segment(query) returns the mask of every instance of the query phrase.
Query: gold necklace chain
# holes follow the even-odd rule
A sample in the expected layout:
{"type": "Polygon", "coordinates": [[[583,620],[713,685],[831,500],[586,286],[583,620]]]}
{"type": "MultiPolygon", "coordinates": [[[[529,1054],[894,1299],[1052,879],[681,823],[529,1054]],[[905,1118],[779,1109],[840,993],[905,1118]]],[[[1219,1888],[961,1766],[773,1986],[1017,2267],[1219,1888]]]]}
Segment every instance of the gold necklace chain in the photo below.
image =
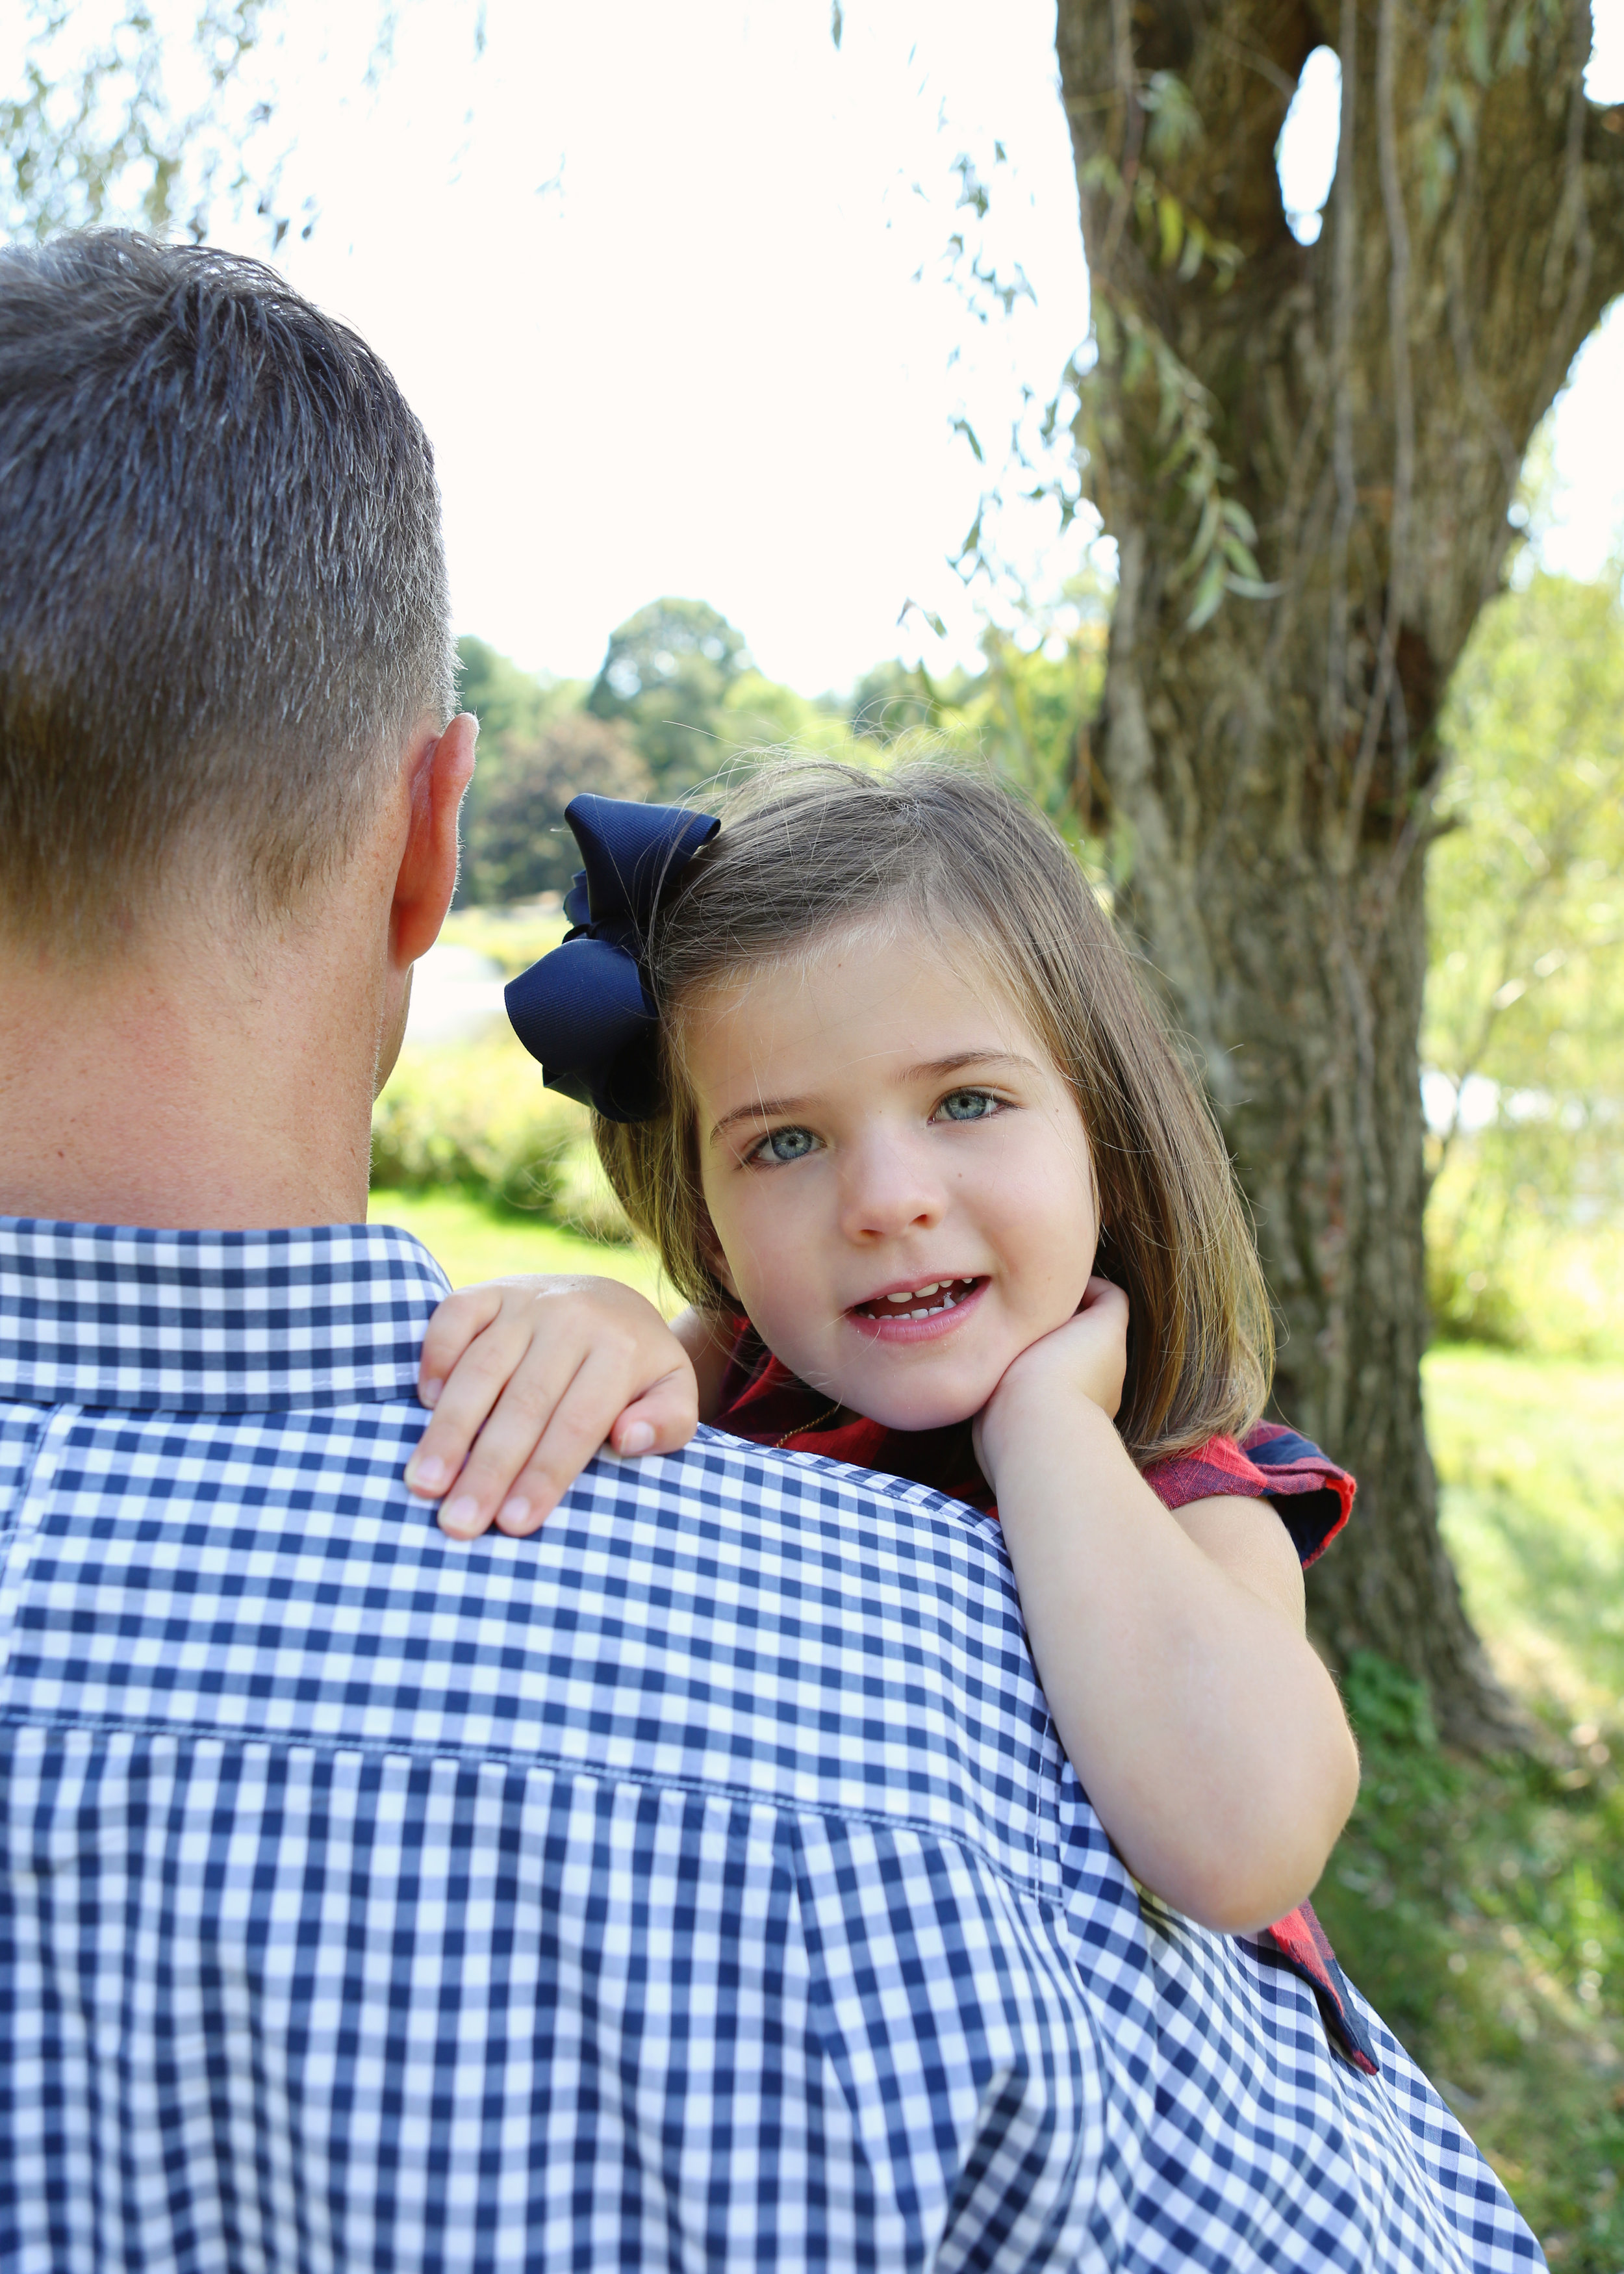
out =
{"type": "Polygon", "coordinates": [[[772,1449],[783,1449],[790,1437],[812,1433],[841,1411],[840,1400],[822,1412],[810,1422],[803,1425],[796,1425],[783,1434],[774,1443],[772,1449]]]}

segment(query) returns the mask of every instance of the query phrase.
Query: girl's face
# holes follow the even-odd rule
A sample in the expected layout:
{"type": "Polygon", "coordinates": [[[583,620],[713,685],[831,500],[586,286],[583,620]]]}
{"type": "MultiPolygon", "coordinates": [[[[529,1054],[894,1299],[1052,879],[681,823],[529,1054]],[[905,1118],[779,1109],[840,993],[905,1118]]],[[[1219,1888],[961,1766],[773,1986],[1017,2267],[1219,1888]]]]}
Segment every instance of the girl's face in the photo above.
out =
{"type": "Polygon", "coordinates": [[[981,1410],[1014,1358],[1077,1311],[1092,1269],[1098,1232],[1088,1144],[1073,1095],[1025,1021],[961,951],[954,959],[912,924],[838,934],[784,967],[768,967],[703,1000],[684,1021],[688,1063],[697,1101],[702,1184],[727,1283],[768,1347],[798,1376],[842,1405],[892,1427],[913,1431],[964,1420],[981,1410]]]}

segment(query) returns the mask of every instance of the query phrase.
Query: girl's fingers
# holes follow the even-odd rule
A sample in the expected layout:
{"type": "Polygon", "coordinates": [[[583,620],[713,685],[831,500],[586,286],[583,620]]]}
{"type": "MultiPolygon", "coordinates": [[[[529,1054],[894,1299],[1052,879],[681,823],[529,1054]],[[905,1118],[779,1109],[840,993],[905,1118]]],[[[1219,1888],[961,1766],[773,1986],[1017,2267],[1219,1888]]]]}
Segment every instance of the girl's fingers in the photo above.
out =
{"type": "Polygon", "coordinates": [[[1130,1309],[1126,1292],[1114,1282],[1097,1274],[1089,1277],[1079,1310],[1103,1318],[1120,1319],[1124,1331],[1130,1309]]]}
{"type": "Polygon", "coordinates": [[[497,1319],[502,1308],[503,1291],[500,1283],[491,1283],[455,1291],[436,1307],[425,1337],[418,1370],[418,1393],[422,1402],[432,1407],[438,1404],[438,1395],[470,1344],[497,1319]]]}
{"type": "Polygon", "coordinates": [[[408,1488],[425,1498],[441,1498],[458,1474],[482,1430],[512,1393],[509,1419],[528,1413],[530,1436],[516,1444],[502,1485],[515,1475],[581,1360],[579,1338],[537,1346],[525,1326],[499,1321],[477,1338],[451,1372],[418,1444],[405,1466],[408,1488]]]}
{"type": "MultiPolygon", "coordinates": [[[[533,1434],[525,1449],[530,1456],[500,1496],[494,1513],[498,1528],[515,1536],[531,1532],[545,1520],[581,1472],[599,1451],[626,1405],[626,1378],[613,1354],[598,1348],[590,1352],[559,1403],[537,1444],[533,1434]]],[[[470,1480],[485,1444],[483,1438],[468,1472],[470,1480]]]]}
{"type": "Polygon", "coordinates": [[[688,1443],[697,1425],[696,1382],[691,1367],[677,1370],[627,1406],[614,1422],[607,1440],[609,1449],[622,1457],[676,1451],[688,1443]]]}
{"type": "Polygon", "coordinates": [[[615,1420],[646,1377],[636,1344],[628,1337],[601,1330],[583,1348],[577,1343],[571,1346],[568,1368],[558,1363],[558,1352],[528,1353],[500,1396],[440,1512],[441,1527],[458,1538],[476,1536],[506,1509],[505,1530],[532,1530],[601,1447],[615,1420]],[[516,1496],[527,1503],[523,1514],[511,1504],[516,1496]]]}

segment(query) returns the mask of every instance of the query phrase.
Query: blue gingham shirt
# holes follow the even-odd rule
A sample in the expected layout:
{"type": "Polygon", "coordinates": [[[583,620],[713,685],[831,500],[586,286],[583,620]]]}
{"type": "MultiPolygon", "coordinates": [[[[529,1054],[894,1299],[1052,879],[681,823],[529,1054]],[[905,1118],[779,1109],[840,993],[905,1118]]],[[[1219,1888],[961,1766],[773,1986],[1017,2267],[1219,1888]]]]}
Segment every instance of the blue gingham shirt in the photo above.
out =
{"type": "Polygon", "coordinates": [[[58,2274],[283,2270],[827,2268],[1483,2270],[1540,2264],[1537,2246],[1454,2118],[1368,2008],[1381,2075],[1361,2076],[1333,2050],[1309,1987],[1251,1943],[1200,1931],[1136,1893],[1064,1760],[1035,1683],[996,1525],[925,1488],[703,1432],[677,1457],[591,1467],[537,1539],[450,1546],[399,1480],[423,1420],[413,1395],[419,1339],[446,1281],[417,1244],[390,1227],[219,1234],[0,1223],[0,2267],[58,2274]]]}

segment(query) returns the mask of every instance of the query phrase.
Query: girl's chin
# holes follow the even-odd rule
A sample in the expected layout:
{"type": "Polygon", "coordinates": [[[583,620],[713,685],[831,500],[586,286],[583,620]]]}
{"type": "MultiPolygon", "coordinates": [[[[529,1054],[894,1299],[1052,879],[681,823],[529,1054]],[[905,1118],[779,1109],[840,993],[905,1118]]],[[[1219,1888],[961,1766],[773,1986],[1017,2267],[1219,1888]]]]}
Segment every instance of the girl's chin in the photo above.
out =
{"type": "Polygon", "coordinates": [[[956,1409],[944,1412],[931,1412],[927,1418],[886,1418],[876,1415],[869,1417],[882,1423],[884,1427],[903,1434],[921,1434],[966,1424],[974,1419],[979,1407],[966,1412],[956,1409]]]}
{"type": "Polygon", "coordinates": [[[856,1382],[852,1385],[853,1395],[846,1400],[849,1409],[889,1429],[914,1434],[956,1426],[973,1420],[982,1409],[996,1382],[979,1397],[969,1396],[889,1399],[876,1394],[873,1382],[856,1382]]]}

